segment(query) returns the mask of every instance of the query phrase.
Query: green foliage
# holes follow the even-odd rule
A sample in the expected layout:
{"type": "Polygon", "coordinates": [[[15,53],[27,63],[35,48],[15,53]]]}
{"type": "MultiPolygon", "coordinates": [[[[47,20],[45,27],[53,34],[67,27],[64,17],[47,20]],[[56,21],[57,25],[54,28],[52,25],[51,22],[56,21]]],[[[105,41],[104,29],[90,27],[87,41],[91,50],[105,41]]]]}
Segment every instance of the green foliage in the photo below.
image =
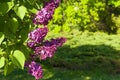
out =
{"type": "Polygon", "coordinates": [[[26,7],[22,6],[17,7],[15,8],[15,12],[20,19],[22,20],[24,18],[25,14],[27,11],[26,7]]]}
{"type": "Polygon", "coordinates": [[[7,62],[4,68],[4,74],[5,76],[11,73],[14,69],[14,64],[11,62],[7,62]]]}
{"type": "Polygon", "coordinates": [[[109,0],[108,3],[110,5],[114,5],[116,7],[120,7],[120,1],[118,0],[109,0]]]}
{"type": "Polygon", "coordinates": [[[26,43],[28,35],[29,31],[34,28],[32,23],[31,24],[32,20],[31,16],[34,12],[35,13],[39,10],[37,9],[41,9],[43,2],[44,1],[30,0],[1,0],[0,3],[0,68],[4,70],[4,75],[6,75],[10,73],[16,68],[24,69],[24,64],[26,59],[28,59],[29,54],[29,50],[26,46],[26,43]]]}
{"type": "Polygon", "coordinates": [[[1,31],[0,34],[0,45],[4,39],[4,35],[1,31]]]}
{"type": "Polygon", "coordinates": [[[0,15],[4,15],[11,10],[14,5],[15,4],[11,1],[12,2],[8,2],[0,3],[0,15]]]}
{"type": "Polygon", "coordinates": [[[5,64],[5,59],[6,58],[2,57],[0,59],[0,68],[2,68],[5,64]]]}
{"type": "Polygon", "coordinates": [[[19,68],[24,69],[25,58],[24,54],[20,51],[19,50],[15,50],[13,53],[12,59],[14,64],[19,67],[19,68]]]}
{"type": "Polygon", "coordinates": [[[9,20],[10,27],[9,25],[10,30],[14,33],[16,33],[17,30],[19,26],[18,20],[14,17],[13,18],[9,20]]]}
{"type": "Polygon", "coordinates": [[[112,15],[112,19],[115,24],[115,28],[117,28],[117,33],[120,34],[120,15],[118,16],[112,15]]]}
{"type": "Polygon", "coordinates": [[[72,30],[74,28],[76,28],[82,31],[87,30],[92,31],[96,31],[100,30],[109,32],[110,33],[116,33],[117,30],[115,25],[113,24],[115,24],[112,19],[112,15],[114,14],[115,15],[120,15],[120,10],[119,12],[120,5],[120,1],[118,0],[117,1],[115,0],[85,0],[69,0],[67,1],[63,1],[58,9],[56,9],[53,19],[50,23],[49,25],[50,29],[55,31],[56,32],[64,31],[68,31],[68,32],[72,30]],[[60,28],[56,28],[56,26],[58,27],[60,28]]]}

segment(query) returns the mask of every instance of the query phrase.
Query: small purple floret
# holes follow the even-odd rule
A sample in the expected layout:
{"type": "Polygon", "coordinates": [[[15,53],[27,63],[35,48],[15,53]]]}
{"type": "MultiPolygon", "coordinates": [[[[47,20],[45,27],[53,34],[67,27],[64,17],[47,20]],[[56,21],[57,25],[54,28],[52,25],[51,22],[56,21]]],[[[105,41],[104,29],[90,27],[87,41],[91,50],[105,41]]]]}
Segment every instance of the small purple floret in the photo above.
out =
{"type": "Polygon", "coordinates": [[[27,45],[29,48],[33,48],[35,44],[35,42],[29,40],[27,43],[27,45]]]}

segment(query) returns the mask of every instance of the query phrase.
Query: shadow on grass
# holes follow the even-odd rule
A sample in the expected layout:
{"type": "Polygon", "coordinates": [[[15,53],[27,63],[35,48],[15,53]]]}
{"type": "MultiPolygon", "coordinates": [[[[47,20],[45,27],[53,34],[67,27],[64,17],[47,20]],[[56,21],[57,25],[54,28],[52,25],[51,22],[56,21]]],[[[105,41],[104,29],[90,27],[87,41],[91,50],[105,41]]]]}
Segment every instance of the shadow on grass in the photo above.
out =
{"type": "MultiPolygon", "coordinates": [[[[98,68],[103,70],[104,72],[108,72],[115,69],[120,69],[120,51],[117,50],[110,46],[104,45],[84,45],[72,48],[69,47],[71,46],[66,46],[68,45],[64,46],[58,49],[58,50],[55,56],[51,61],[51,64],[56,67],[61,67],[70,69],[79,70],[91,70],[98,69],[98,68]]],[[[118,71],[119,73],[119,70],[118,71]]]]}
{"type": "Polygon", "coordinates": [[[120,78],[120,51],[113,48],[113,47],[106,45],[84,45],[72,48],[71,47],[66,45],[58,49],[58,50],[54,57],[50,62],[50,63],[54,68],[58,68],[53,73],[54,75],[50,78],[46,80],[114,80],[119,80],[120,78]]]}

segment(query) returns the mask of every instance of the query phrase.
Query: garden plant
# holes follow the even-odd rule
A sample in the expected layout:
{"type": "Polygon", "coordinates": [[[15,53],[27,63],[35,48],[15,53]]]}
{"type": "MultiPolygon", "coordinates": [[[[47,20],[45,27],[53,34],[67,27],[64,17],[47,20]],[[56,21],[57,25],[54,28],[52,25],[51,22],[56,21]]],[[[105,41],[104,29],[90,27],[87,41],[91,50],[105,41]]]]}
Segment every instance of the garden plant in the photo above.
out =
{"type": "MultiPolygon", "coordinates": [[[[18,32],[22,30],[21,29],[17,30],[19,28],[18,23],[16,18],[14,17],[7,22],[8,21],[3,21],[4,23],[2,24],[7,24],[11,30],[12,31],[11,33],[9,30],[9,28],[7,32],[6,29],[6,26],[3,27],[5,27],[4,30],[1,27],[0,38],[1,49],[0,56],[0,68],[4,68],[4,75],[6,75],[12,71],[13,69],[17,67],[22,69],[27,68],[29,74],[30,74],[35,77],[36,80],[41,79],[43,75],[42,75],[43,73],[41,65],[35,61],[37,57],[38,59],[39,57],[40,61],[45,60],[48,58],[52,58],[57,48],[63,45],[64,42],[65,44],[66,38],[60,37],[59,37],[55,39],[53,38],[49,40],[45,40],[45,36],[47,35],[48,31],[47,25],[49,21],[50,20],[52,19],[54,12],[55,9],[59,6],[60,0],[51,0],[48,2],[43,3],[43,8],[39,10],[36,14],[33,14],[31,15],[33,19],[32,22],[36,25],[31,32],[28,33],[28,38],[23,44],[21,40],[22,38],[20,34],[15,34],[18,33],[22,33],[23,35],[26,33],[18,32]],[[13,36],[15,38],[12,38],[13,42],[6,37],[7,33],[8,32],[10,32],[8,36],[11,38],[13,36]],[[21,51],[25,46],[26,50],[25,51],[21,51]],[[27,50],[28,48],[26,47],[28,47],[30,48],[29,51],[27,50]],[[24,45],[26,42],[27,46],[25,45],[24,45]],[[11,35],[12,32],[14,34],[12,36],[12,33],[11,35]],[[14,26],[13,28],[11,27],[14,26]],[[21,47],[22,49],[19,48],[21,47]],[[28,54],[25,53],[27,52],[28,54]],[[3,31],[5,30],[5,32],[3,31]]],[[[5,14],[9,11],[10,13],[10,8],[11,10],[13,6],[14,8],[14,2],[12,1],[10,2],[2,3],[3,7],[9,6],[8,10],[2,10],[5,11],[1,13],[2,18],[3,17],[6,15],[7,15],[7,17],[11,16],[15,16],[14,15],[5,14]]],[[[21,7],[17,7],[17,9],[16,13],[20,19],[23,19],[26,11],[26,8],[23,6],[19,6],[21,7]],[[19,11],[23,11],[22,13],[19,11]]],[[[24,19],[23,22],[24,24],[24,19]]],[[[24,28],[23,29],[24,31],[24,28]]]]}

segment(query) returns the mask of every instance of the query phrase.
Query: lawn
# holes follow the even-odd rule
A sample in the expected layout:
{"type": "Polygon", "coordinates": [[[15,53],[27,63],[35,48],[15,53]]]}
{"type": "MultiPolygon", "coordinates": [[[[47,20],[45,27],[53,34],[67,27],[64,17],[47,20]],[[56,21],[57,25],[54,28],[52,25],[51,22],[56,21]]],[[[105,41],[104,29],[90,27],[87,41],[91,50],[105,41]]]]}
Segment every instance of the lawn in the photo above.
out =
{"type": "MultiPolygon", "coordinates": [[[[44,62],[42,62],[44,70],[44,76],[42,80],[120,80],[120,34],[114,35],[115,34],[108,35],[107,33],[99,32],[94,32],[96,33],[86,31],[84,32],[80,32],[76,30],[74,30],[68,33],[59,33],[59,34],[51,32],[49,34],[47,37],[48,39],[51,37],[63,36],[67,37],[67,41],[65,45],[57,50],[57,51],[54,57],[44,62]]],[[[24,71],[18,70],[16,70],[7,76],[5,78],[1,72],[0,76],[0,80],[34,80],[34,77],[32,77],[24,71]]]]}

